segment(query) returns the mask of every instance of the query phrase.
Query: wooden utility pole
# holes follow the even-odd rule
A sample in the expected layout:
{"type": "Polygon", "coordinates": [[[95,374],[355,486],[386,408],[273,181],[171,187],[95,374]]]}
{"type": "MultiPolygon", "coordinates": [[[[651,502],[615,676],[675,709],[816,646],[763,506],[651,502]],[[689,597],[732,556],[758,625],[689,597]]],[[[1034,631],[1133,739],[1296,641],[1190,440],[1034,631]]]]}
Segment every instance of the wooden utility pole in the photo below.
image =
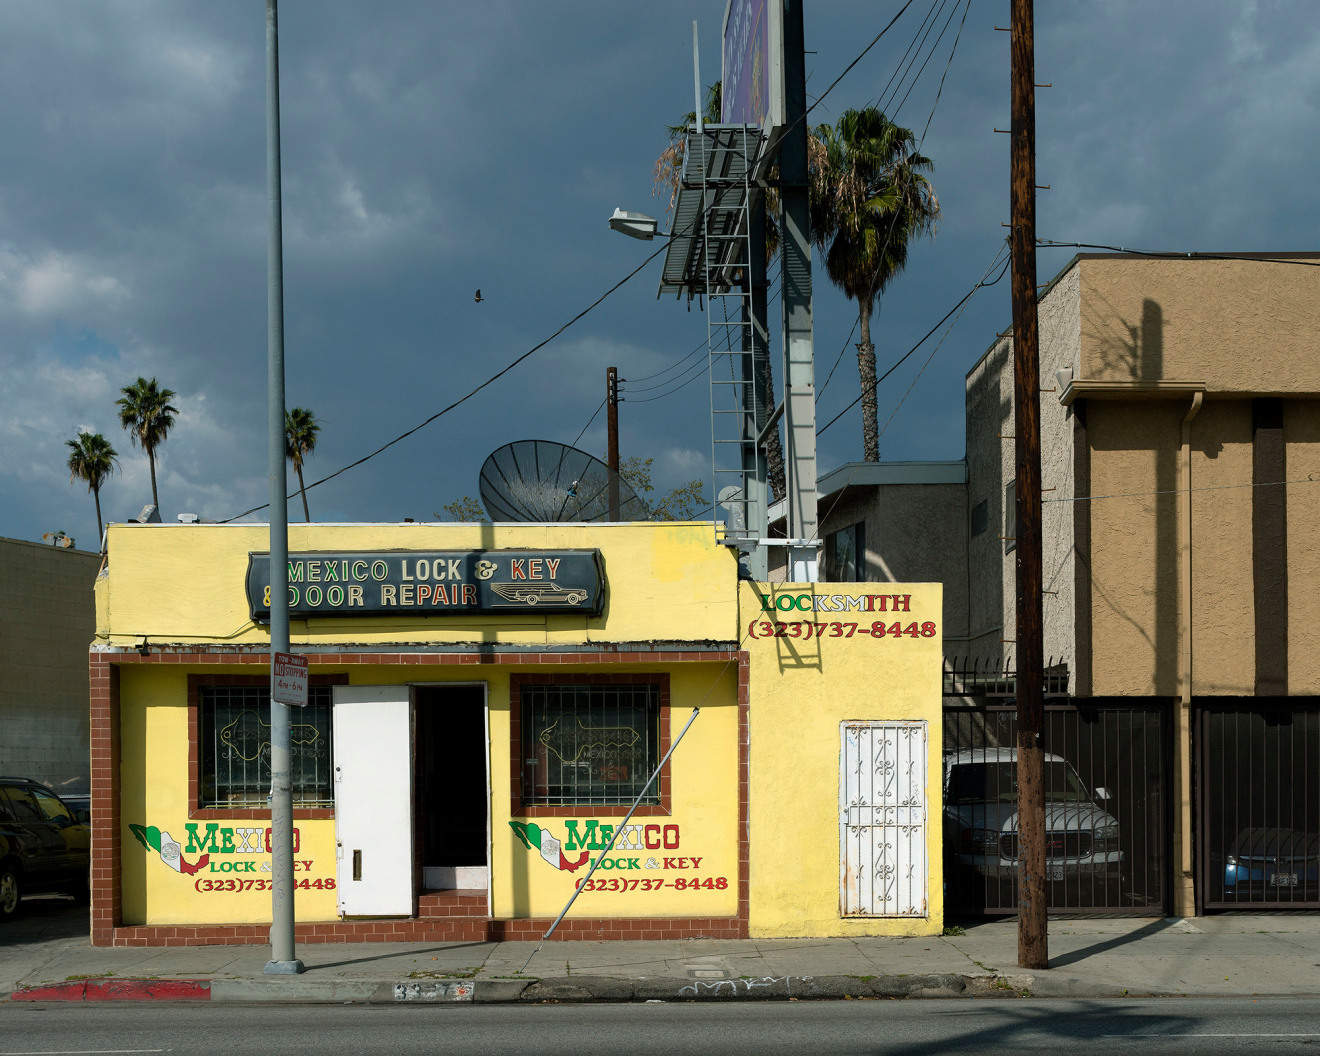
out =
{"type": "Polygon", "coordinates": [[[609,515],[611,521],[618,521],[620,502],[619,474],[618,419],[618,380],[616,367],[607,367],[607,422],[608,444],[607,460],[610,471],[608,486],[609,515]]]}
{"type": "Polygon", "coordinates": [[[1018,967],[1048,969],[1043,724],[1043,605],[1041,513],[1040,398],[1036,282],[1034,75],[1033,0],[1012,0],[1011,47],[1012,56],[1011,191],[1012,311],[1015,378],[1016,472],[1016,647],[1018,814],[1018,967]]]}

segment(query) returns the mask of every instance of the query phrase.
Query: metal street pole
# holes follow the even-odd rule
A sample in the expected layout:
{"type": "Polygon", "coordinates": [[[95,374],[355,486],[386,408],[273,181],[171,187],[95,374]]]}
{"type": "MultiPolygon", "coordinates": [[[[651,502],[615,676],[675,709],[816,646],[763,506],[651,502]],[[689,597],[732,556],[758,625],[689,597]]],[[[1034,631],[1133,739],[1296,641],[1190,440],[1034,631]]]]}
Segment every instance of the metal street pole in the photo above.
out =
{"type": "Polygon", "coordinates": [[[790,540],[811,540],[809,545],[788,547],[788,581],[815,582],[818,578],[815,537],[818,529],[816,436],[811,266],[809,228],[807,138],[803,12],[801,0],[783,0],[785,122],[788,128],[780,142],[779,153],[782,222],[780,243],[784,365],[783,369],[787,519],[790,540]]]}
{"type": "Polygon", "coordinates": [[[271,793],[272,903],[271,958],[262,971],[268,975],[300,974],[305,966],[294,955],[294,900],[290,717],[288,705],[275,701],[275,653],[289,652],[289,626],[287,584],[288,546],[282,281],[282,237],[278,60],[277,0],[266,0],[268,254],[268,399],[271,698],[271,793]]]}
{"type": "Polygon", "coordinates": [[[1043,597],[1041,509],[1040,397],[1036,293],[1035,224],[1034,37],[1032,0],[1012,0],[1011,45],[1012,62],[1011,187],[1012,313],[1015,375],[1016,546],[1015,553],[1016,577],[1018,836],[1018,966],[1045,970],[1048,966],[1043,728],[1043,597]]]}

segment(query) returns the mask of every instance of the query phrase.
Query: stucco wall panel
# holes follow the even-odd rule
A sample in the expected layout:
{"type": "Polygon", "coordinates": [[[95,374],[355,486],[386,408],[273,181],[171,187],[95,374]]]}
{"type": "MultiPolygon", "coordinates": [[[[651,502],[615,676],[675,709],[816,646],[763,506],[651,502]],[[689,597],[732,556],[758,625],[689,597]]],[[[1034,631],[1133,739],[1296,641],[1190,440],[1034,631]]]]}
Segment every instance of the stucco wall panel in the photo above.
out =
{"type": "Polygon", "coordinates": [[[1320,400],[1285,401],[1284,410],[1284,433],[1286,449],[1287,505],[1287,567],[1289,588],[1288,623],[1288,692],[1292,695],[1320,694],[1320,592],[1314,588],[1320,581],[1320,400]]]}
{"type": "Polygon", "coordinates": [[[1193,624],[1193,692],[1197,695],[1252,695],[1255,687],[1254,618],[1252,548],[1252,410],[1250,401],[1207,401],[1192,424],[1193,624]]]}
{"type": "MultiPolygon", "coordinates": [[[[749,818],[751,899],[749,925],[753,937],[866,934],[939,934],[942,926],[941,795],[940,741],[942,641],[938,633],[929,637],[876,638],[859,632],[850,636],[756,637],[745,642],[750,655],[751,727],[749,818]],[[926,917],[840,917],[839,767],[841,722],[870,719],[924,719],[928,725],[927,812],[928,905],[926,917]]],[[[908,584],[885,588],[912,596],[903,623],[939,621],[942,603],[940,584],[908,584]]],[[[769,584],[758,587],[770,597],[866,593],[868,588],[838,584],[769,584]]],[[[757,586],[741,584],[743,624],[761,617],[763,604],[757,586]]],[[[827,613],[779,613],[781,622],[827,617],[827,613]]],[[[872,614],[848,613],[849,622],[872,614]]]]}
{"type": "Polygon", "coordinates": [[[1088,427],[1092,453],[1092,562],[1093,692],[1097,695],[1171,695],[1177,692],[1177,476],[1181,421],[1181,408],[1159,404],[1132,406],[1096,401],[1088,409],[1088,427]]]}
{"type": "Polygon", "coordinates": [[[1090,380],[1126,381],[1193,380],[1206,382],[1210,392],[1315,393],[1320,385],[1313,368],[1315,336],[1320,330],[1320,268],[1296,266],[1269,260],[1168,260],[1123,258],[1080,260],[1082,307],[1081,333],[1081,377],[1090,380]]]}
{"type": "MultiPolygon", "coordinates": [[[[714,545],[709,524],[593,526],[589,538],[602,552],[608,586],[605,609],[600,617],[515,612],[507,616],[415,616],[294,620],[289,630],[293,644],[473,641],[530,645],[683,639],[730,640],[736,637],[736,561],[729,549],[714,545]],[[629,598],[627,606],[612,603],[615,596],[629,598]]],[[[267,629],[251,624],[244,588],[249,552],[265,552],[269,535],[265,525],[113,525],[109,530],[110,574],[97,585],[105,597],[98,633],[114,644],[136,644],[143,636],[159,643],[214,639],[243,645],[268,640],[267,629]]],[[[571,525],[290,525],[290,552],[325,550],[581,548],[584,529],[571,525]]]]}

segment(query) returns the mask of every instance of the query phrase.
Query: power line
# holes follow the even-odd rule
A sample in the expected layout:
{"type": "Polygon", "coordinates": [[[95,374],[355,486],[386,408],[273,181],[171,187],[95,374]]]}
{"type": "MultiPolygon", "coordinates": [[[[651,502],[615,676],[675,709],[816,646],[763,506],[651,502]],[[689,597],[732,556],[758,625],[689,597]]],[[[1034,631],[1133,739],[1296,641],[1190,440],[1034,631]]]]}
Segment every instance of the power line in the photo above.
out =
{"type": "MultiPolygon", "coordinates": [[[[949,310],[939,321],[880,378],[876,382],[877,387],[884,380],[939,330],[941,326],[981,288],[993,285],[1001,280],[1007,268],[1008,264],[992,282],[985,282],[984,277],[949,310]]],[[[824,432],[861,401],[861,394],[844,408],[824,426],[818,429],[818,435],[824,432]]],[[[1002,250],[1002,245],[994,258],[996,262],[1002,250]]]]}
{"type": "MultiPolygon", "coordinates": [[[[306,486],[308,490],[335,478],[373,458],[464,403],[513,369],[553,340],[585,316],[644,269],[654,259],[667,248],[667,241],[635,268],[557,330],[460,398],[429,417],[416,426],[403,433],[361,458],[306,486]]],[[[268,502],[218,522],[227,523],[269,507],[268,502]]],[[[299,493],[294,492],[289,498],[299,493]]]]}
{"type": "Polygon", "coordinates": [[[1119,493],[1107,495],[1043,498],[1041,502],[1082,502],[1140,497],[1179,495],[1193,493],[1263,487],[1274,487],[1305,483],[1320,483],[1315,476],[1311,475],[1306,478],[1293,480],[1222,485],[1131,493],[1119,493]]]}
{"type": "Polygon", "coordinates": [[[1073,242],[1063,242],[1037,238],[1036,245],[1045,248],[1066,248],[1095,249],[1165,259],[1190,259],[1232,261],[1242,261],[1320,267],[1320,260],[1306,260],[1294,259],[1283,256],[1266,256],[1247,254],[1215,253],[1192,251],[1158,251],[1108,245],[1073,242]]]}

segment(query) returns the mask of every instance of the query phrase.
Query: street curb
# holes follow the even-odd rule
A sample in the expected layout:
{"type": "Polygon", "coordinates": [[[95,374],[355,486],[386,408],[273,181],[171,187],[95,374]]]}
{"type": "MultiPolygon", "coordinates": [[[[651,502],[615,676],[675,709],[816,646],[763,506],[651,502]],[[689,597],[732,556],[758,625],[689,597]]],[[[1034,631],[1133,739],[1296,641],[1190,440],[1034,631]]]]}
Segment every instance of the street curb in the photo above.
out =
{"type": "Polygon", "coordinates": [[[178,1000],[241,1004],[462,1004],[699,1002],[877,999],[919,999],[1035,997],[1112,998],[1186,995],[1129,991],[1112,984],[1099,985],[1079,978],[1039,974],[985,972],[860,976],[830,975],[698,980],[682,977],[627,978],[580,976],[535,979],[445,980],[320,980],[293,976],[223,979],[89,979],[19,988],[7,996],[12,1001],[45,1002],[178,1000]]]}
{"type": "Polygon", "coordinates": [[[22,987],[10,994],[10,1001],[76,1002],[81,1001],[133,1001],[154,999],[204,1001],[211,1000],[211,982],[207,980],[185,979],[86,979],[33,987],[22,987]]]}

